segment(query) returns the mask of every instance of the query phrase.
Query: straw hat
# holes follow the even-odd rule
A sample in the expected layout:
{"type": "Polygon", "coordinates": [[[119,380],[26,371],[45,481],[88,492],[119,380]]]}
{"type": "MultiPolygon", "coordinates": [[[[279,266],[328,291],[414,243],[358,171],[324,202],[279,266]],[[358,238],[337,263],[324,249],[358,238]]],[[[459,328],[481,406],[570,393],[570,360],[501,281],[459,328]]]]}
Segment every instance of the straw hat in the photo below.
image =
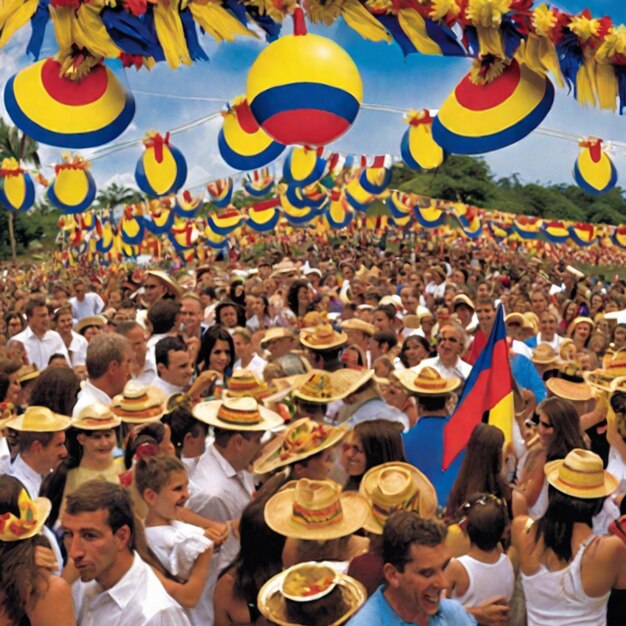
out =
{"type": "Polygon", "coordinates": [[[556,353],[552,347],[548,344],[539,344],[533,351],[531,358],[531,361],[536,364],[541,364],[539,365],[555,363],[558,361],[558,357],[556,353]]]}
{"type": "Polygon", "coordinates": [[[280,435],[268,443],[263,449],[252,467],[256,474],[264,474],[284,466],[293,464],[317,454],[338,444],[348,431],[346,429],[318,423],[309,418],[302,418],[293,423],[280,435]]]}
{"type": "Polygon", "coordinates": [[[171,294],[178,298],[182,295],[182,289],[178,284],[170,275],[163,271],[159,270],[149,270],[146,274],[146,276],[152,276],[164,283],[168,290],[171,294]]]}
{"type": "Polygon", "coordinates": [[[341,325],[341,331],[360,331],[370,336],[375,335],[376,329],[373,325],[358,318],[351,318],[351,319],[343,321],[341,325]]]}
{"type": "Polygon", "coordinates": [[[23,365],[17,370],[17,374],[18,382],[21,384],[34,379],[38,377],[41,374],[36,365],[31,363],[27,365],[23,365]]]}
{"type": "Polygon", "coordinates": [[[21,432],[57,432],[65,430],[71,425],[71,421],[70,417],[55,413],[46,407],[40,406],[28,406],[23,414],[14,417],[6,421],[5,426],[21,432]]]}
{"type": "Polygon", "coordinates": [[[576,355],[577,349],[572,339],[568,338],[564,338],[559,346],[559,356],[562,360],[566,361],[570,361],[574,359],[576,355]]]}
{"type": "Polygon", "coordinates": [[[567,330],[568,335],[572,335],[576,327],[582,323],[586,323],[590,325],[592,330],[594,328],[595,324],[593,320],[590,317],[580,316],[574,319],[570,324],[567,330]]]}
{"type": "Polygon", "coordinates": [[[48,498],[40,497],[33,499],[32,501],[25,488],[22,488],[18,497],[18,506],[20,513],[19,518],[9,511],[0,515],[2,522],[0,525],[0,541],[5,542],[14,542],[30,538],[40,533],[51,510],[51,502],[48,498]]]}
{"type": "Polygon", "coordinates": [[[430,267],[430,271],[437,274],[445,281],[447,277],[447,273],[446,272],[442,267],[438,265],[435,265],[430,267]]]}
{"type": "Polygon", "coordinates": [[[263,337],[260,342],[260,345],[263,346],[272,341],[284,338],[293,338],[294,336],[293,331],[287,328],[283,327],[277,327],[268,329],[263,337]]]}
{"type": "Polygon", "coordinates": [[[383,296],[379,302],[379,306],[390,305],[394,306],[397,310],[402,308],[402,301],[399,295],[395,294],[387,295],[383,296]]]}
{"type": "Polygon", "coordinates": [[[271,277],[274,278],[284,274],[295,273],[300,273],[300,267],[288,258],[285,258],[278,263],[274,265],[271,277]]]}
{"type": "Polygon", "coordinates": [[[159,421],[164,413],[164,398],[158,390],[152,387],[147,387],[136,381],[132,380],[127,382],[124,388],[123,393],[115,397],[112,402],[111,409],[115,415],[119,416],[124,423],[140,424],[159,421]]]}
{"type": "Polygon", "coordinates": [[[417,374],[412,369],[407,369],[393,372],[404,388],[417,395],[440,396],[449,394],[461,385],[461,381],[456,377],[445,378],[434,368],[427,366],[421,369],[417,374]]]}
{"type": "Polygon", "coordinates": [[[526,317],[521,313],[517,312],[513,312],[506,315],[505,320],[505,324],[517,321],[523,328],[531,328],[530,324],[526,317]]]}
{"type": "Polygon", "coordinates": [[[107,319],[102,315],[97,315],[93,316],[87,316],[80,319],[77,323],[75,328],[76,332],[80,333],[89,327],[96,326],[94,327],[103,328],[107,323],[107,319]]]}
{"type": "Polygon", "coordinates": [[[195,418],[214,427],[228,430],[245,431],[266,431],[283,425],[284,421],[278,414],[261,405],[252,397],[241,397],[237,398],[226,398],[222,401],[206,401],[195,406],[192,411],[195,418]]]}
{"type": "Polygon", "coordinates": [[[568,453],[565,459],[559,459],[545,464],[544,470],[548,483],[561,492],[571,496],[583,499],[601,498],[609,495],[615,491],[618,485],[618,480],[610,473],[603,469],[603,463],[601,457],[590,451],[579,449],[574,449],[568,453]]]}
{"type": "Polygon", "coordinates": [[[347,342],[347,336],[345,332],[340,333],[334,330],[330,324],[324,323],[318,325],[313,328],[303,329],[300,336],[300,343],[306,347],[318,351],[328,350],[340,347],[347,342]]]}
{"type": "Polygon", "coordinates": [[[420,328],[421,324],[420,323],[420,319],[417,315],[409,314],[404,316],[403,320],[404,328],[407,329],[412,330],[420,328]]]}
{"type": "Polygon", "coordinates": [[[465,305],[473,311],[475,310],[475,306],[473,302],[468,295],[462,293],[456,295],[453,301],[453,310],[456,310],[457,306],[461,305],[465,305]]]}
{"type": "Polygon", "coordinates": [[[308,540],[330,540],[350,535],[362,528],[369,514],[369,505],[363,497],[353,492],[341,492],[341,487],[335,482],[331,480],[316,481],[303,478],[294,483],[293,488],[284,489],[270,498],[265,507],[265,521],[272,530],[287,537],[308,540]]]}
{"type": "Polygon", "coordinates": [[[94,402],[80,411],[77,416],[72,419],[71,426],[78,429],[94,431],[97,430],[109,430],[121,425],[121,418],[113,413],[111,408],[99,402],[94,402]]]}
{"type": "Polygon", "coordinates": [[[385,522],[392,514],[398,511],[416,511],[420,517],[433,517],[438,507],[436,489],[424,474],[415,467],[407,463],[397,462],[390,462],[373,467],[365,473],[360,484],[359,493],[370,503],[371,509],[370,514],[364,525],[364,529],[375,534],[382,534],[385,522]]]}
{"type": "Polygon", "coordinates": [[[278,391],[275,386],[266,383],[257,377],[254,372],[242,369],[234,372],[228,382],[228,389],[226,392],[226,397],[243,397],[245,396],[252,397],[259,401],[271,396],[278,391]]]}
{"type": "Polygon", "coordinates": [[[534,335],[539,332],[539,319],[537,315],[533,312],[527,312],[523,314],[527,322],[526,327],[530,329],[534,335]]]}
{"type": "Polygon", "coordinates": [[[372,378],[375,370],[370,369],[361,371],[344,368],[331,373],[320,370],[312,370],[298,388],[293,392],[293,396],[307,402],[320,403],[328,403],[343,399],[358,389],[372,378]]]}
{"type": "Polygon", "coordinates": [[[260,612],[269,622],[283,626],[299,626],[289,619],[286,602],[286,597],[294,601],[310,601],[324,597],[336,587],[340,588],[345,610],[344,614],[329,626],[338,626],[342,624],[362,606],[367,599],[367,592],[363,584],[353,578],[342,573],[335,572],[331,567],[322,563],[304,562],[293,566],[281,572],[268,580],[260,589],[257,600],[257,605],[260,612]],[[306,595],[300,598],[292,592],[298,592],[298,587],[302,587],[306,595]],[[311,594],[311,590],[321,589],[320,593],[311,594]],[[329,585],[331,574],[332,580],[329,585]]]}
{"type": "Polygon", "coordinates": [[[583,375],[586,383],[591,386],[604,391],[610,391],[610,385],[613,380],[618,377],[626,376],[626,350],[620,350],[614,354],[609,362],[604,368],[595,370],[590,372],[584,372],[583,375]]]}
{"type": "Polygon", "coordinates": [[[421,322],[425,317],[430,317],[434,319],[434,313],[432,312],[426,307],[419,305],[418,305],[416,309],[416,314],[421,322]]]}
{"type": "Polygon", "coordinates": [[[545,382],[546,386],[553,395],[567,400],[584,402],[590,400],[593,396],[591,388],[589,385],[583,382],[573,382],[560,378],[552,377],[545,382]]]}

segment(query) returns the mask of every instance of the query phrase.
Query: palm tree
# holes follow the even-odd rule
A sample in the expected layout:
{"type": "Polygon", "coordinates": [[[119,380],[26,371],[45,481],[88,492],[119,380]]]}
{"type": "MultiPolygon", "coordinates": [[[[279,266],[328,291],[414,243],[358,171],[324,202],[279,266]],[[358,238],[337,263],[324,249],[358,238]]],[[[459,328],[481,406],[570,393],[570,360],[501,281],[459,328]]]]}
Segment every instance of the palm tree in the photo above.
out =
{"type": "MultiPolygon", "coordinates": [[[[13,158],[20,162],[40,167],[40,160],[38,154],[38,143],[23,133],[20,136],[20,132],[15,126],[10,126],[0,117],[0,162],[6,158],[13,158]]],[[[14,216],[13,212],[9,212],[8,217],[8,224],[10,244],[13,263],[15,264],[17,259],[16,243],[14,229],[14,216]]]]}
{"type": "Polygon", "coordinates": [[[118,207],[136,203],[143,201],[145,197],[139,190],[117,184],[114,182],[107,187],[98,191],[95,202],[95,208],[102,209],[114,209],[118,207]]]}

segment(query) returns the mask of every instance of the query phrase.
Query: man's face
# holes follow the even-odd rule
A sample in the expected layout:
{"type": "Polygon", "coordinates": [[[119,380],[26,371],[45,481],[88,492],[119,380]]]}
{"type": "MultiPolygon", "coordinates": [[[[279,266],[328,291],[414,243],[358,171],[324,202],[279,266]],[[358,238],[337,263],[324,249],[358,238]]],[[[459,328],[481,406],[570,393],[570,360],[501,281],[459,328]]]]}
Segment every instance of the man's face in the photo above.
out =
{"type": "Polygon", "coordinates": [[[353,269],[350,266],[344,265],[341,270],[342,275],[343,279],[349,281],[353,278],[355,273],[353,269]]]}
{"type": "Polygon", "coordinates": [[[258,266],[258,275],[264,280],[269,279],[270,276],[272,272],[272,268],[270,265],[264,264],[258,266]]]}
{"type": "Polygon", "coordinates": [[[453,309],[459,321],[464,328],[467,328],[471,322],[474,311],[470,307],[465,304],[459,304],[453,309]]]}
{"type": "Polygon", "coordinates": [[[270,352],[272,359],[277,359],[286,354],[291,348],[293,343],[292,338],[288,337],[282,337],[269,342],[265,344],[265,348],[270,352]]]}
{"type": "Polygon", "coordinates": [[[491,304],[482,304],[477,306],[476,313],[481,331],[486,334],[489,334],[495,318],[495,310],[491,304]]]}
{"type": "Polygon", "coordinates": [[[261,440],[264,433],[262,430],[258,432],[254,432],[248,435],[249,439],[245,439],[242,435],[241,440],[239,454],[239,458],[242,468],[247,468],[254,459],[255,459],[262,447],[261,440]]]}
{"type": "Polygon", "coordinates": [[[34,308],[32,316],[29,319],[29,325],[32,331],[36,334],[41,335],[48,331],[50,327],[50,316],[47,306],[39,306],[34,308]]]}
{"type": "Polygon", "coordinates": [[[482,283],[477,286],[476,294],[478,299],[479,298],[489,297],[489,289],[487,284],[486,283],[482,283]]]}
{"type": "Polygon", "coordinates": [[[247,355],[248,350],[250,347],[250,343],[244,337],[239,334],[234,334],[233,338],[233,342],[235,350],[235,354],[237,358],[242,358],[247,355]]]}
{"type": "Polygon", "coordinates": [[[558,326],[556,317],[550,312],[544,312],[540,319],[540,330],[543,336],[550,338],[554,336],[557,331],[558,326]]]}
{"type": "Polygon", "coordinates": [[[115,384],[114,394],[118,394],[122,393],[125,385],[131,378],[131,368],[134,357],[133,353],[130,349],[122,354],[122,359],[120,363],[113,361],[110,365],[110,371],[113,376],[113,380],[115,384]]]}
{"type": "Polygon", "coordinates": [[[78,301],[83,301],[85,297],[86,291],[86,285],[82,283],[77,283],[74,287],[74,289],[75,295],[78,301]]]}
{"type": "Polygon", "coordinates": [[[350,345],[354,344],[360,347],[364,350],[367,350],[369,346],[369,335],[362,331],[358,330],[350,330],[348,329],[345,331],[348,338],[347,344],[350,345]]]}
{"type": "Polygon", "coordinates": [[[71,330],[73,325],[73,321],[71,313],[64,313],[58,317],[56,324],[56,329],[61,335],[69,334],[71,330]]]}
{"type": "Polygon", "coordinates": [[[130,343],[134,360],[139,367],[144,365],[147,349],[147,345],[144,330],[138,326],[127,332],[127,338],[130,343]]]}
{"type": "Polygon", "coordinates": [[[61,516],[61,524],[64,534],[64,542],[68,556],[72,558],[82,581],[87,582],[94,580],[105,582],[115,568],[118,556],[126,548],[128,541],[128,527],[124,526],[113,533],[108,521],[109,515],[107,509],[101,509],[94,512],[83,512],[72,516],[66,512],[61,516]]]}
{"type": "Polygon", "coordinates": [[[183,298],[180,311],[180,320],[185,326],[185,332],[189,335],[195,336],[200,334],[200,326],[202,319],[202,307],[199,301],[192,298],[183,298]]]}
{"type": "Polygon", "coordinates": [[[545,295],[541,292],[533,292],[530,297],[532,311],[536,314],[541,318],[541,314],[546,310],[548,305],[548,301],[545,295]]]}
{"type": "Polygon", "coordinates": [[[450,326],[443,326],[439,332],[437,339],[437,351],[440,358],[444,364],[449,363],[454,363],[463,350],[462,337],[457,328],[450,326]]]}
{"type": "Polygon", "coordinates": [[[143,284],[144,292],[143,299],[149,306],[155,302],[168,292],[162,281],[153,276],[148,276],[143,284]]]}
{"type": "Polygon", "coordinates": [[[179,351],[172,351],[168,352],[168,357],[169,363],[167,367],[163,364],[158,364],[159,376],[171,384],[184,387],[189,384],[193,369],[188,351],[179,351]]]}
{"type": "Polygon", "coordinates": [[[220,310],[220,322],[228,328],[235,328],[237,325],[237,312],[234,306],[227,306],[220,310]]]}
{"type": "Polygon", "coordinates": [[[65,444],[65,432],[61,431],[54,434],[53,438],[47,446],[42,446],[40,457],[41,463],[41,468],[47,467],[49,471],[57,469],[63,460],[67,457],[68,453],[65,444]]]}
{"type": "Polygon", "coordinates": [[[418,614],[418,623],[427,623],[429,618],[438,612],[442,594],[446,587],[445,570],[450,560],[451,556],[449,549],[443,543],[435,547],[412,544],[409,551],[410,561],[404,566],[404,572],[400,572],[388,563],[385,567],[385,575],[393,591],[399,598],[403,605],[414,607],[418,614]]]}

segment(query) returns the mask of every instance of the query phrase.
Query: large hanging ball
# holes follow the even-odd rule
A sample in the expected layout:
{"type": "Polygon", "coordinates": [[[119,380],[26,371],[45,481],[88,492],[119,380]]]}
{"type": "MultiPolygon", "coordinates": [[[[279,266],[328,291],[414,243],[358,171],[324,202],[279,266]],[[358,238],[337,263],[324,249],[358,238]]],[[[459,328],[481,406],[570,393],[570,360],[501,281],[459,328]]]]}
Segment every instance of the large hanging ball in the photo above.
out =
{"type": "Polygon", "coordinates": [[[248,73],[246,93],[254,117],[266,133],[280,143],[314,146],[323,146],[335,140],[348,130],[357,116],[363,96],[363,86],[357,66],[352,59],[341,47],[331,40],[317,35],[306,33],[300,8],[294,12],[295,34],[281,37],[266,47],[256,59],[248,73]]]}
{"type": "Polygon", "coordinates": [[[577,184],[585,191],[593,195],[600,195],[606,193],[614,188],[618,178],[616,169],[612,161],[606,152],[602,148],[602,140],[595,138],[591,140],[580,143],[582,149],[577,157],[574,168],[574,177],[577,184]]]}
{"type": "Polygon", "coordinates": [[[80,157],[65,156],[63,162],[55,166],[56,177],[46,192],[50,202],[66,214],[85,212],[92,204],[96,195],[96,184],[89,170],[89,164],[80,157]]]}
{"type": "Polygon", "coordinates": [[[135,111],[134,100],[111,71],[103,65],[95,65],[88,75],[80,80],[74,81],[62,76],[60,62],[50,58],[30,65],[10,78],[6,85],[4,93],[5,106],[10,117],[18,128],[37,141],[51,145],[70,148],[85,148],[98,146],[110,142],[121,134],[132,121],[135,111]]]}
{"type": "Polygon", "coordinates": [[[30,175],[22,169],[17,161],[11,157],[3,160],[0,170],[0,205],[15,213],[28,210],[33,206],[35,199],[35,193],[34,184],[30,175]]]}
{"type": "Polygon", "coordinates": [[[160,197],[175,193],[182,188],[186,180],[188,169],[184,155],[175,147],[169,143],[169,131],[164,137],[151,130],[143,140],[145,151],[138,160],[135,171],[135,179],[140,189],[145,193],[152,196],[160,197]]]}

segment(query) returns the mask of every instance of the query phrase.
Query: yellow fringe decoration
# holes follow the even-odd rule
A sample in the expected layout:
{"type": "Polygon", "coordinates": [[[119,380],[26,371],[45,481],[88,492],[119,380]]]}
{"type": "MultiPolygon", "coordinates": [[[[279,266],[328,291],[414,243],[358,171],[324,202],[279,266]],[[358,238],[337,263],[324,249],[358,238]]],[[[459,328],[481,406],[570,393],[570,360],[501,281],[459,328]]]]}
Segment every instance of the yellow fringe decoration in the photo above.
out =
{"type": "Polygon", "coordinates": [[[475,26],[478,36],[481,56],[492,55],[503,58],[504,56],[504,48],[500,32],[500,27],[503,15],[508,12],[510,8],[511,0],[470,0],[466,13],[467,19],[475,26]]]}
{"type": "Polygon", "coordinates": [[[577,74],[576,79],[577,101],[584,107],[588,105],[592,106],[596,106],[596,96],[597,90],[595,76],[596,76],[595,67],[595,61],[586,55],[584,60],[577,74]]]}
{"type": "Polygon", "coordinates": [[[509,63],[503,59],[495,59],[490,65],[486,71],[479,58],[473,61],[470,71],[469,76],[471,82],[476,85],[487,85],[497,78],[502,75],[509,63]]]}
{"type": "Polygon", "coordinates": [[[83,2],[76,13],[76,19],[73,23],[73,35],[75,43],[80,46],[88,49],[92,54],[106,58],[117,58],[122,51],[112,40],[100,18],[100,14],[103,8],[107,7],[110,3],[105,0],[91,0],[89,3],[83,2]]]}
{"type": "Polygon", "coordinates": [[[568,26],[571,31],[583,42],[587,42],[591,38],[597,36],[600,28],[600,21],[597,19],[590,19],[582,15],[572,18],[568,26]]]}
{"type": "Polygon", "coordinates": [[[626,26],[620,25],[610,29],[605,38],[603,43],[599,47],[595,55],[595,59],[599,62],[609,61],[613,57],[619,55],[626,55],[626,26]]]}
{"type": "Polygon", "coordinates": [[[558,60],[558,55],[554,45],[548,38],[530,33],[526,41],[522,40],[515,56],[521,62],[537,73],[545,76],[549,71],[553,75],[560,88],[564,88],[564,81],[558,60]]]}
{"type": "Polygon", "coordinates": [[[214,38],[217,42],[228,41],[234,41],[237,35],[258,38],[257,34],[250,30],[226,10],[219,4],[210,0],[194,0],[189,3],[189,8],[194,20],[203,30],[214,38]]]}
{"type": "Polygon", "coordinates": [[[0,3],[0,48],[4,46],[16,31],[22,28],[29,21],[36,11],[38,4],[38,0],[2,0],[0,3]]]}
{"type": "Polygon", "coordinates": [[[366,7],[375,13],[382,13],[380,12],[388,13],[392,13],[394,10],[394,6],[392,0],[366,0],[366,7]]]}
{"type": "Polygon", "coordinates": [[[178,11],[178,3],[174,0],[160,0],[154,7],[154,23],[158,39],[163,49],[166,60],[168,64],[171,68],[177,68],[181,63],[185,65],[191,65],[192,61],[187,46],[182,25],[178,11]]]}
{"type": "Polygon", "coordinates": [[[557,15],[545,4],[536,8],[533,12],[532,22],[536,34],[541,37],[549,37],[557,22],[557,15]]]}
{"type": "Polygon", "coordinates": [[[597,92],[598,103],[601,109],[616,111],[618,93],[618,80],[612,65],[608,63],[600,63],[594,62],[595,68],[595,81],[597,92]]]}
{"type": "Polygon", "coordinates": [[[265,14],[272,18],[275,21],[281,23],[286,16],[290,15],[298,4],[298,0],[245,0],[245,4],[256,7],[262,15],[265,14]]]}
{"type": "Polygon", "coordinates": [[[441,48],[427,35],[424,18],[418,12],[413,9],[400,9],[398,16],[399,25],[415,47],[420,53],[425,54],[441,55],[441,48]]]}
{"type": "Polygon", "coordinates": [[[307,17],[312,23],[317,24],[321,23],[327,26],[331,26],[342,13],[343,0],[331,0],[323,3],[318,0],[304,0],[303,4],[307,17]]]}
{"type": "Polygon", "coordinates": [[[431,7],[429,14],[430,19],[437,21],[441,20],[449,16],[452,18],[458,17],[461,11],[461,8],[455,0],[432,0],[431,7]]]}
{"type": "Polygon", "coordinates": [[[390,34],[378,20],[376,20],[358,0],[344,0],[341,10],[341,14],[348,25],[365,39],[376,42],[385,41],[389,43],[393,42],[390,34]]]}

